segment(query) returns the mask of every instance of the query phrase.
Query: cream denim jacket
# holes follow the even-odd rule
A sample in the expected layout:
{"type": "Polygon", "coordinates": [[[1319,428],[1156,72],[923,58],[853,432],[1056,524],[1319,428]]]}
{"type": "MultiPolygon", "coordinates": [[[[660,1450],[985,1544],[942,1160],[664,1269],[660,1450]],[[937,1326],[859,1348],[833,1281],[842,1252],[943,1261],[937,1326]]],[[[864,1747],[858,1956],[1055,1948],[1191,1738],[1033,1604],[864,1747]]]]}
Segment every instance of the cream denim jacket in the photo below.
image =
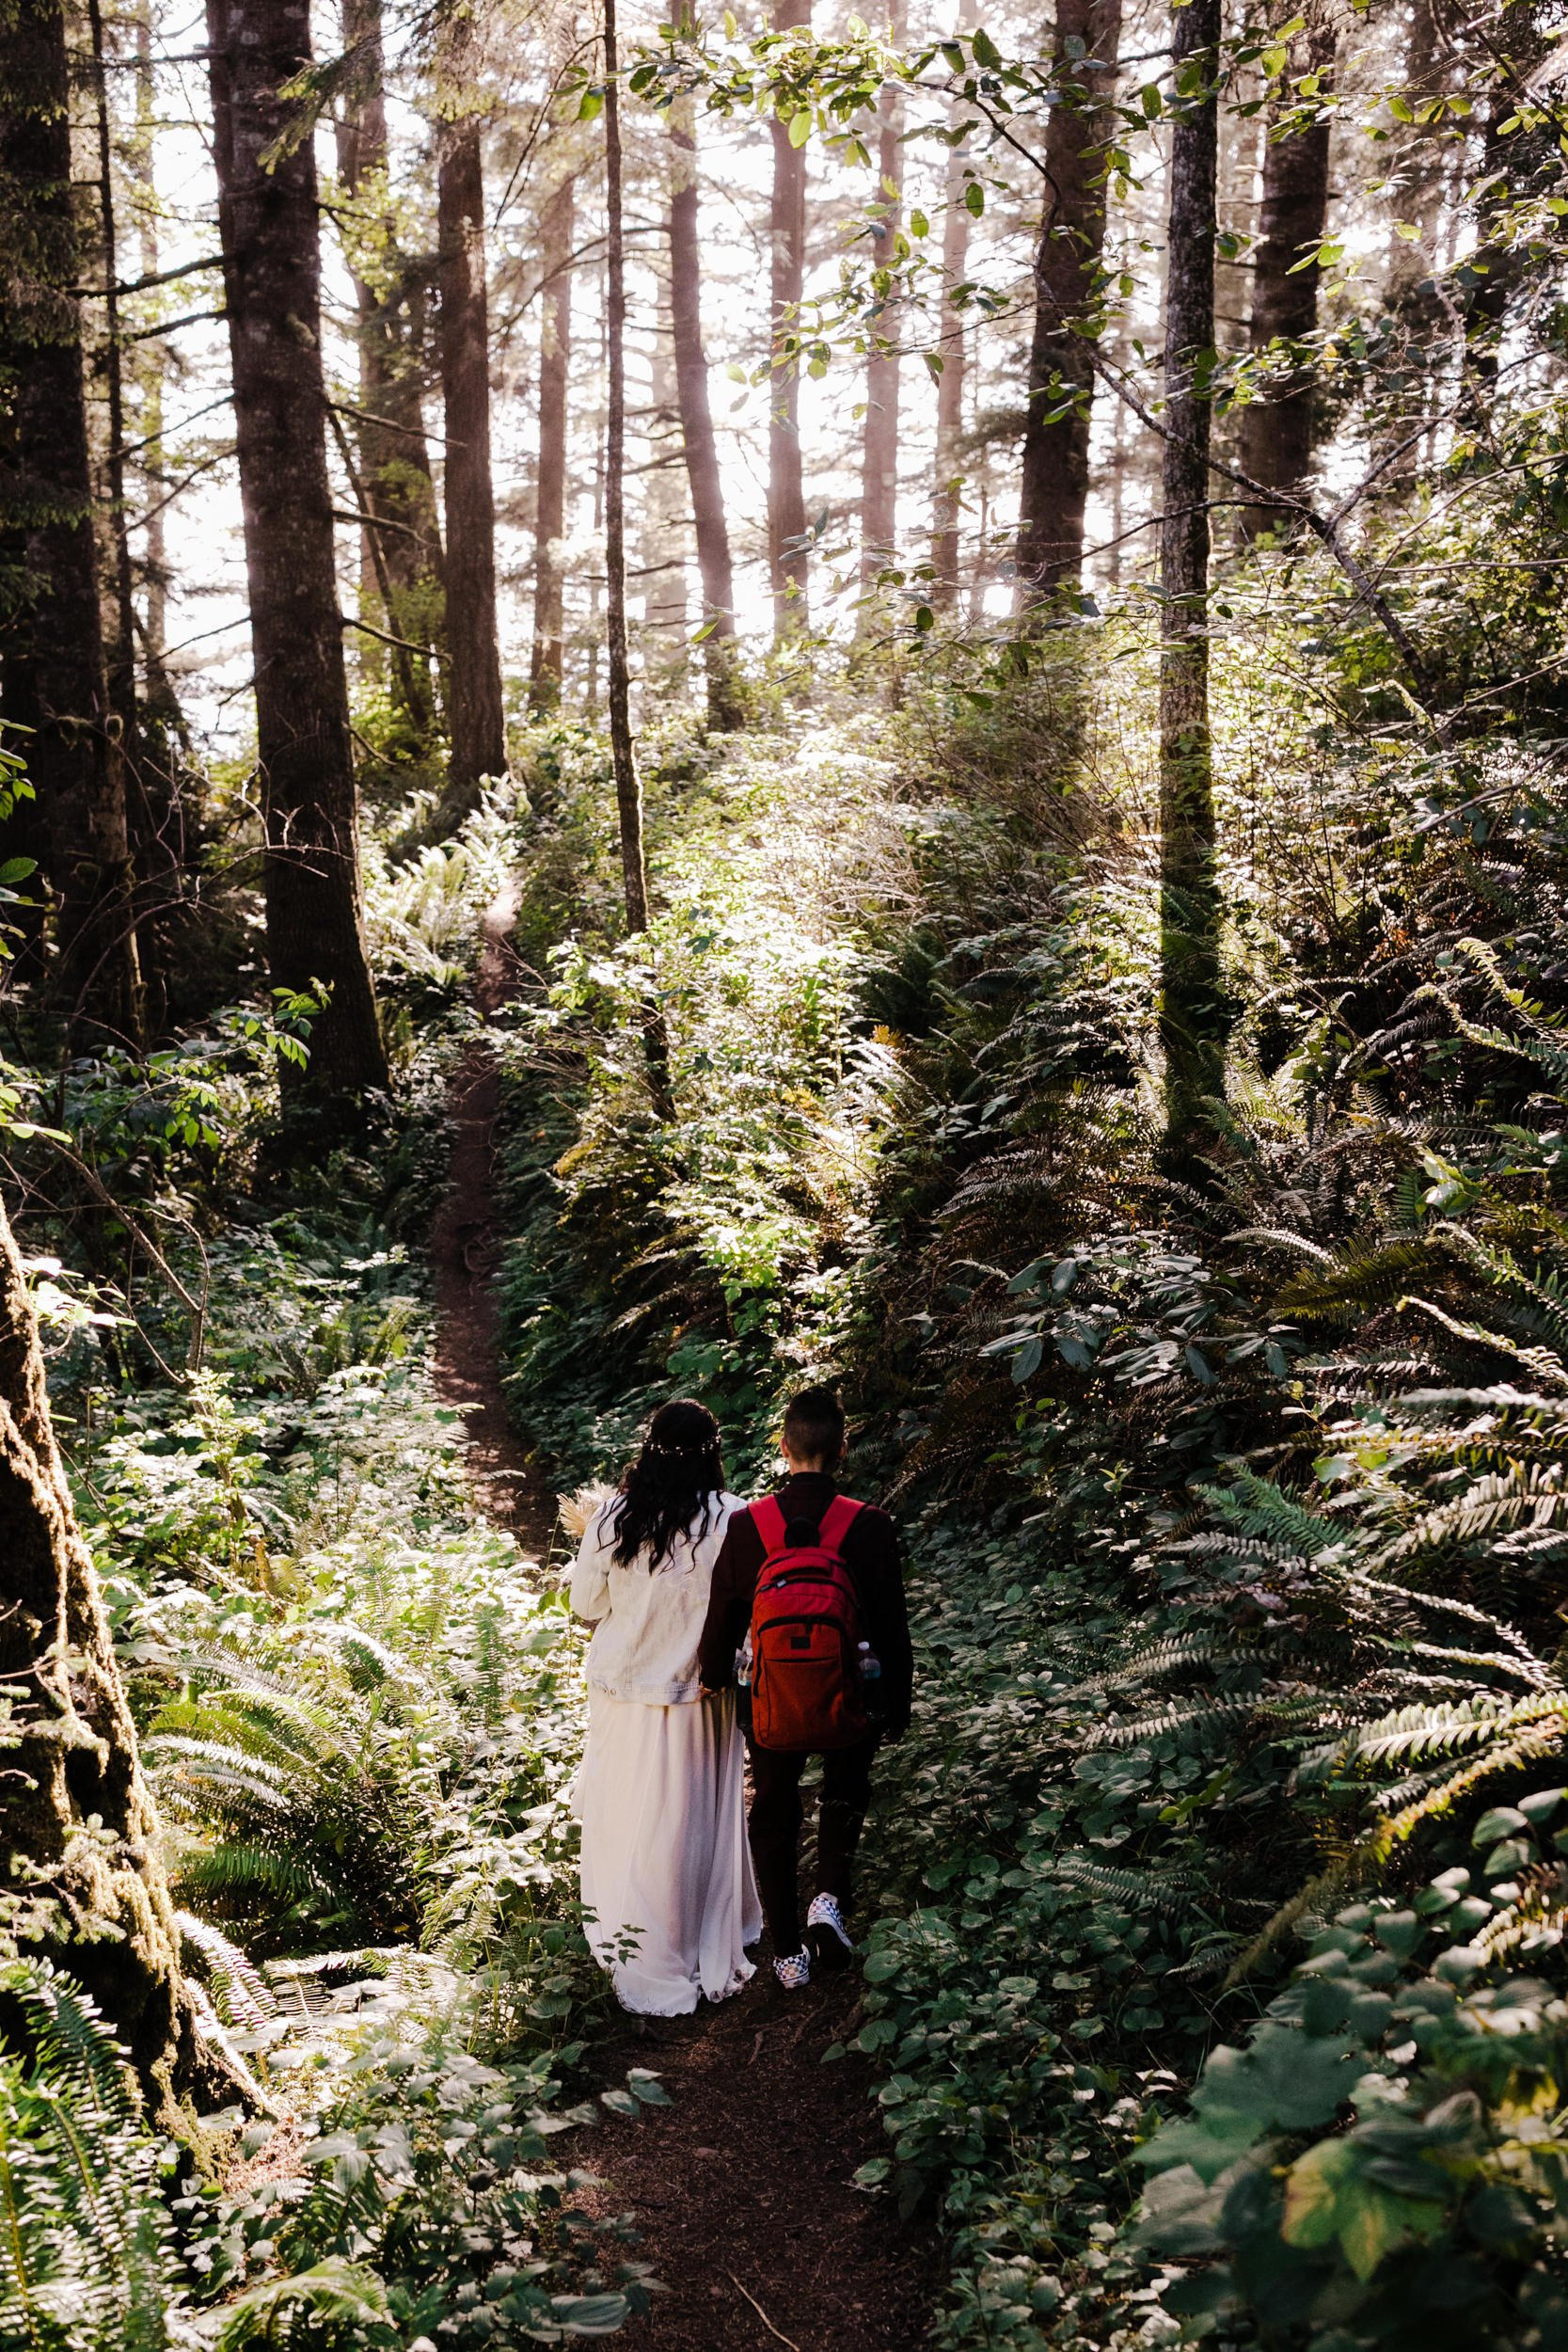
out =
{"type": "Polygon", "coordinates": [[[709,1502],[707,1529],[696,1537],[683,1532],[659,1567],[650,1574],[645,1551],[628,1567],[612,1561],[614,1503],[604,1506],[588,1521],[571,1581],[570,1604],[577,1614],[596,1624],[586,1660],[590,1686],[620,1700],[657,1706],[689,1703],[699,1698],[698,1650],[706,1613],[713,1571],[730,1516],[746,1506],[726,1491],[709,1502]]]}

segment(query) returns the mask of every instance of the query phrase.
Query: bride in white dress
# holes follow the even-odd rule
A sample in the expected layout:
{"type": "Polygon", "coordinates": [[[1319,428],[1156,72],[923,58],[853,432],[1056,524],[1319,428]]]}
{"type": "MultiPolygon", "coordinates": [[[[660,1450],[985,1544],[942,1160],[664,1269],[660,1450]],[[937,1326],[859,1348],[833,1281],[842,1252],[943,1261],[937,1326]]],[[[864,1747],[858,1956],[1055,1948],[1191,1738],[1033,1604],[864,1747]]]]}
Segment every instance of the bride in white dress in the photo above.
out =
{"type": "Polygon", "coordinates": [[[591,1946],[626,2010],[661,2017],[690,2012],[702,1994],[715,2001],[739,1990],[754,1972],[744,1947],[758,1940],[763,1925],[745,1830],[742,1743],[732,1692],[705,1698],[699,1692],[698,1651],[714,1568],[730,1515],[743,1505],[724,1489],[719,1429],[710,1412],[693,1401],[660,1406],[618,1491],[588,1518],[571,1583],[571,1607],[595,1628],[588,1651],[589,1731],[575,1797],[581,1831],[580,1882],[591,1946]]]}

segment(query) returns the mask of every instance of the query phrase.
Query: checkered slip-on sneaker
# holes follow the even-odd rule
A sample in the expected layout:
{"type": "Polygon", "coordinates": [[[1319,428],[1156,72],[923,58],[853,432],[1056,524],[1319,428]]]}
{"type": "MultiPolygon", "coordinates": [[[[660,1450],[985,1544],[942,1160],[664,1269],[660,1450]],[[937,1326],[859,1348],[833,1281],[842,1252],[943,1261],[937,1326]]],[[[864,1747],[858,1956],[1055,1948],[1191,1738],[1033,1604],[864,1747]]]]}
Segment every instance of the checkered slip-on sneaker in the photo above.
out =
{"type": "Polygon", "coordinates": [[[806,1946],[813,1958],[826,1970],[838,1970],[847,1964],[853,1949],[838,1900],[832,1895],[824,1893],[816,1895],[810,1906],[806,1929],[806,1946]]]}
{"type": "Polygon", "coordinates": [[[799,1952],[786,1958],[776,1958],[773,1963],[775,1976],[781,1988],[786,1992],[800,1990],[809,1985],[811,1975],[811,1956],[808,1948],[802,1947],[799,1952]]]}

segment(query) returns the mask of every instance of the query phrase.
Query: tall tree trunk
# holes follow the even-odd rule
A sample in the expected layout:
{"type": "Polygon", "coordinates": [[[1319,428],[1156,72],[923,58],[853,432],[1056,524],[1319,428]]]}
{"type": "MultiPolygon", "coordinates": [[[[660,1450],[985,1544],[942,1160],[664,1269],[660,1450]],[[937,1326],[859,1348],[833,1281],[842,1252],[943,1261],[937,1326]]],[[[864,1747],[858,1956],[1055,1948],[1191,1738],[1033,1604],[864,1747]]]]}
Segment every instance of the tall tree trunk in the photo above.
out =
{"type": "Polygon", "coordinates": [[[335,1107],[386,1083],[387,1072],[362,927],[357,811],[325,448],[326,399],[322,367],[317,187],[311,140],[288,141],[296,107],[281,91],[310,61],[309,0],[207,0],[216,171],[254,662],[260,777],[264,832],[267,955],[274,986],[308,993],[318,979],[330,994],[311,1025],[307,1070],[282,1065],[286,1111],[335,1107]]]}
{"type": "MultiPolygon", "coordinates": [[[[154,703],[155,690],[167,684],[161,659],[166,641],[166,515],[162,497],[164,479],[161,436],[166,359],[164,338],[150,337],[139,347],[137,372],[144,444],[140,460],[143,478],[154,484],[146,531],[144,570],[149,706],[154,703]]],[[[135,0],[135,44],[138,260],[141,275],[150,278],[158,272],[160,262],[154,157],[156,117],[151,0],[135,0]]]]}
{"type": "Polygon", "coordinates": [[[133,570],[126,512],[123,379],[119,317],[119,255],[114,183],[114,159],[102,0],[87,0],[92,55],[105,333],[103,365],[107,399],[106,476],[115,624],[107,650],[106,683],[111,712],[119,729],[129,798],[135,799],[137,718],[135,660],[133,570]]]}
{"type": "Polygon", "coordinates": [[[26,1922],[18,1941],[55,1959],[82,1983],[125,2046],[159,2122],[174,2126],[177,2078],[194,2078],[210,2091],[216,2071],[198,2042],[193,2008],[179,1966],[179,1934],[159,1855],[158,1834],[91,1555],[80,1534],[52,1426],[37,1326],[11,1229],[0,1203],[0,1682],[13,1701],[0,1860],[0,1906],[26,1922]]]}
{"type": "MultiPolygon", "coordinates": [[[[189,763],[185,722],[163,657],[167,639],[166,596],[169,577],[165,497],[169,485],[161,438],[167,358],[164,338],[151,335],[135,345],[131,379],[137,399],[136,439],[140,445],[135,469],[148,516],[141,568],[145,624],[133,623],[143,639],[143,689],[128,815],[137,886],[137,932],[142,962],[148,1035],[161,1035],[167,1019],[169,977],[181,914],[195,881],[187,858],[181,777],[189,763]]],[[[151,0],[135,0],[135,120],[130,147],[132,208],[136,229],[136,260],[140,275],[151,279],[160,268],[154,152],[156,123],[151,0]]]]}
{"type": "Polygon", "coordinates": [[[438,138],[438,218],[441,367],[445,406],[446,612],[450,667],[449,715],[451,749],[448,810],[455,815],[475,803],[481,779],[506,771],[505,720],[498,630],[494,500],[491,460],[488,314],[481,124],[475,89],[480,61],[472,16],[453,13],[447,22],[441,57],[448,114],[438,138]]]}
{"type": "MultiPolygon", "coordinates": [[[[806,523],[799,422],[799,366],[795,358],[785,356],[784,340],[797,329],[804,278],[806,167],[804,149],[792,147],[787,124],[775,114],[768,123],[774,150],[770,218],[770,292],[774,368],[770,383],[768,519],[769,569],[776,641],[803,630],[807,624],[808,557],[804,545],[806,523]]],[[[811,0],[775,0],[773,28],[781,33],[811,24],[811,0]]]]}
{"type": "Polygon", "coordinates": [[[656,254],[648,257],[657,278],[655,328],[652,340],[648,437],[651,458],[644,478],[641,538],[644,582],[644,630],[648,660],[672,683],[685,676],[688,667],[687,496],[680,440],[679,407],[669,285],[656,254]]]}
{"type": "MultiPolygon", "coordinates": [[[[394,693],[417,737],[424,738],[434,725],[435,705],[429,658],[409,652],[408,645],[431,644],[439,631],[441,556],[435,494],[421,413],[419,359],[400,312],[410,287],[398,283],[385,295],[358,274],[354,275],[361,416],[356,421],[358,476],[367,512],[377,520],[361,528],[361,601],[388,631],[407,641],[392,666],[394,693]]],[[[388,154],[381,0],[342,0],[342,39],[350,69],[343,107],[336,126],[338,169],[345,190],[362,208],[380,202],[388,154]]],[[[380,668],[381,649],[362,657],[380,668]]]]}
{"type": "MultiPolygon", "coordinates": [[[[862,534],[861,584],[863,600],[873,590],[879,571],[895,560],[900,371],[899,308],[892,278],[902,215],[902,100],[897,87],[885,85],[879,97],[878,198],[871,258],[877,307],[869,325],[863,444],[861,516],[862,534]]],[[[901,47],[904,30],[904,0],[894,0],[890,29],[892,45],[901,47]]],[[[863,602],[860,619],[862,631],[874,624],[871,609],[863,602]]]]}
{"type": "Polygon", "coordinates": [[[1108,128],[1107,107],[1116,85],[1122,0],[1057,0],[1054,54],[1065,99],[1050,110],[1045,154],[1045,206],[1036,261],[1036,302],[1030,355],[1017,559],[1019,601],[1022,606],[1078,581],[1083,558],[1093,376],[1089,343],[1081,330],[1096,295],[1104,239],[1105,199],[1102,150],[1108,128]],[[1072,41],[1082,41],[1083,67],[1072,66],[1072,41]]]}
{"type": "Polygon", "coordinates": [[[1507,227],[1512,208],[1522,201],[1539,169],[1537,155],[1541,135],[1520,134],[1519,122],[1521,89],[1528,87],[1549,47],[1537,0],[1506,0],[1490,36],[1494,56],[1507,61],[1513,72],[1497,79],[1487,100],[1481,146],[1479,197],[1475,204],[1479,269],[1467,301],[1465,365],[1470,387],[1466,405],[1472,412],[1483,412],[1496,389],[1508,308],[1525,278],[1528,265],[1523,246],[1508,240],[1493,242],[1507,227]]]}
{"type": "MultiPolygon", "coordinates": [[[[630,721],[625,545],[626,306],[621,137],[615,0],[603,0],[607,194],[607,414],[605,446],[605,497],[608,700],[612,761],[616,791],[627,933],[634,936],[646,930],[649,912],[644,848],[642,797],[630,721]]],[[[662,1120],[673,1116],[667,1033],[660,1009],[650,1000],[643,1014],[644,1045],[655,1108],[662,1120]]]]}
{"type": "Polygon", "coordinates": [[[553,192],[544,209],[542,224],[543,293],[540,367],[533,642],[529,707],[536,716],[559,706],[563,676],[563,547],[566,521],[568,396],[571,341],[571,262],[575,233],[575,175],[567,175],[553,192]]]}
{"type": "MultiPolygon", "coordinates": [[[[964,199],[963,165],[958,149],[950,149],[946,171],[942,253],[942,326],[937,345],[942,369],[938,378],[932,537],[932,601],[937,610],[951,611],[957,601],[959,580],[961,497],[959,447],[963,424],[967,342],[964,313],[951,304],[952,294],[965,279],[971,215],[964,199]]],[[[959,0],[956,28],[961,34],[974,24],[974,0],[959,0]]],[[[950,113],[950,128],[956,129],[965,117],[957,103],[950,113]]]]}
{"type": "Polygon", "coordinates": [[[1191,1170],[1212,1122],[1205,1100],[1222,1093],[1227,1025],[1219,967],[1221,908],[1217,881],[1209,705],[1208,580],[1211,537],[1208,506],[1212,409],[1204,376],[1213,349],[1216,207],[1220,0],[1191,0],[1175,14],[1171,87],[1177,92],[1189,67],[1201,78],[1194,93],[1179,101],[1171,137],[1164,367],[1165,389],[1161,547],[1162,644],[1160,706],[1162,1044],[1165,1062],[1166,1149],[1172,1167],[1191,1170]]]}
{"type": "MultiPolygon", "coordinates": [[[[1290,135],[1278,135],[1283,104],[1277,99],[1271,110],[1264,153],[1259,240],[1255,251],[1249,341],[1255,358],[1306,341],[1317,327],[1318,268],[1297,266],[1324,235],[1329,190],[1329,123],[1327,118],[1290,135]]],[[[1243,469],[1263,486],[1294,496],[1303,490],[1310,471],[1313,437],[1314,373],[1311,368],[1286,364],[1264,398],[1253,401],[1240,415],[1240,452],[1243,469]]],[[[1330,75],[1335,62],[1336,32],[1325,0],[1310,0],[1305,28],[1291,42],[1288,68],[1292,80],[1306,74],[1330,75]]],[[[1247,536],[1287,526],[1290,517],[1262,504],[1243,510],[1243,528],[1247,536]]]]}
{"type": "Polygon", "coordinates": [[[689,98],[676,100],[670,118],[674,167],[669,227],[671,257],[672,321],[680,423],[691,501],[704,609],[704,647],[709,723],[718,730],[732,730],[743,724],[744,709],[736,665],[734,574],[702,333],[700,297],[699,188],[693,103],[689,98]]]}
{"type": "MultiPolygon", "coordinates": [[[[59,902],[55,995],[70,1017],[86,1016],[120,1041],[140,1041],[142,1011],[122,748],[108,694],[94,536],[78,298],[84,255],[72,205],[67,28],[60,0],[18,0],[0,21],[0,363],[14,378],[0,506],[23,577],[21,599],[5,630],[6,717],[31,731],[25,755],[36,794],[37,843],[59,902]]],[[[24,847],[13,825],[8,846],[24,847]]]]}

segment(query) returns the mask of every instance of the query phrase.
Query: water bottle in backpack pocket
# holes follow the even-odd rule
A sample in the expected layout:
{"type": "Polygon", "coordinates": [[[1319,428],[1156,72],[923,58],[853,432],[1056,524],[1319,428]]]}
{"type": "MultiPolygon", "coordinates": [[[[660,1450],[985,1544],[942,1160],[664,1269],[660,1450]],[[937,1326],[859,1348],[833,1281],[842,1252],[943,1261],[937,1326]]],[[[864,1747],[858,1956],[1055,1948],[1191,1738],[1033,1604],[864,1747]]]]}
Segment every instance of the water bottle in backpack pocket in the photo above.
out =
{"type": "Polygon", "coordinates": [[[766,1750],[823,1752],[852,1746],[868,1738],[873,1728],[862,1670],[863,1629],[855,1584],[842,1559],[841,1546],[861,1504],[840,1495],[831,1502],[817,1529],[798,1521],[786,1525],[781,1505],[772,1497],[750,1507],[766,1554],[757,1578],[752,1620],[752,1736],[766,1750]]]}

